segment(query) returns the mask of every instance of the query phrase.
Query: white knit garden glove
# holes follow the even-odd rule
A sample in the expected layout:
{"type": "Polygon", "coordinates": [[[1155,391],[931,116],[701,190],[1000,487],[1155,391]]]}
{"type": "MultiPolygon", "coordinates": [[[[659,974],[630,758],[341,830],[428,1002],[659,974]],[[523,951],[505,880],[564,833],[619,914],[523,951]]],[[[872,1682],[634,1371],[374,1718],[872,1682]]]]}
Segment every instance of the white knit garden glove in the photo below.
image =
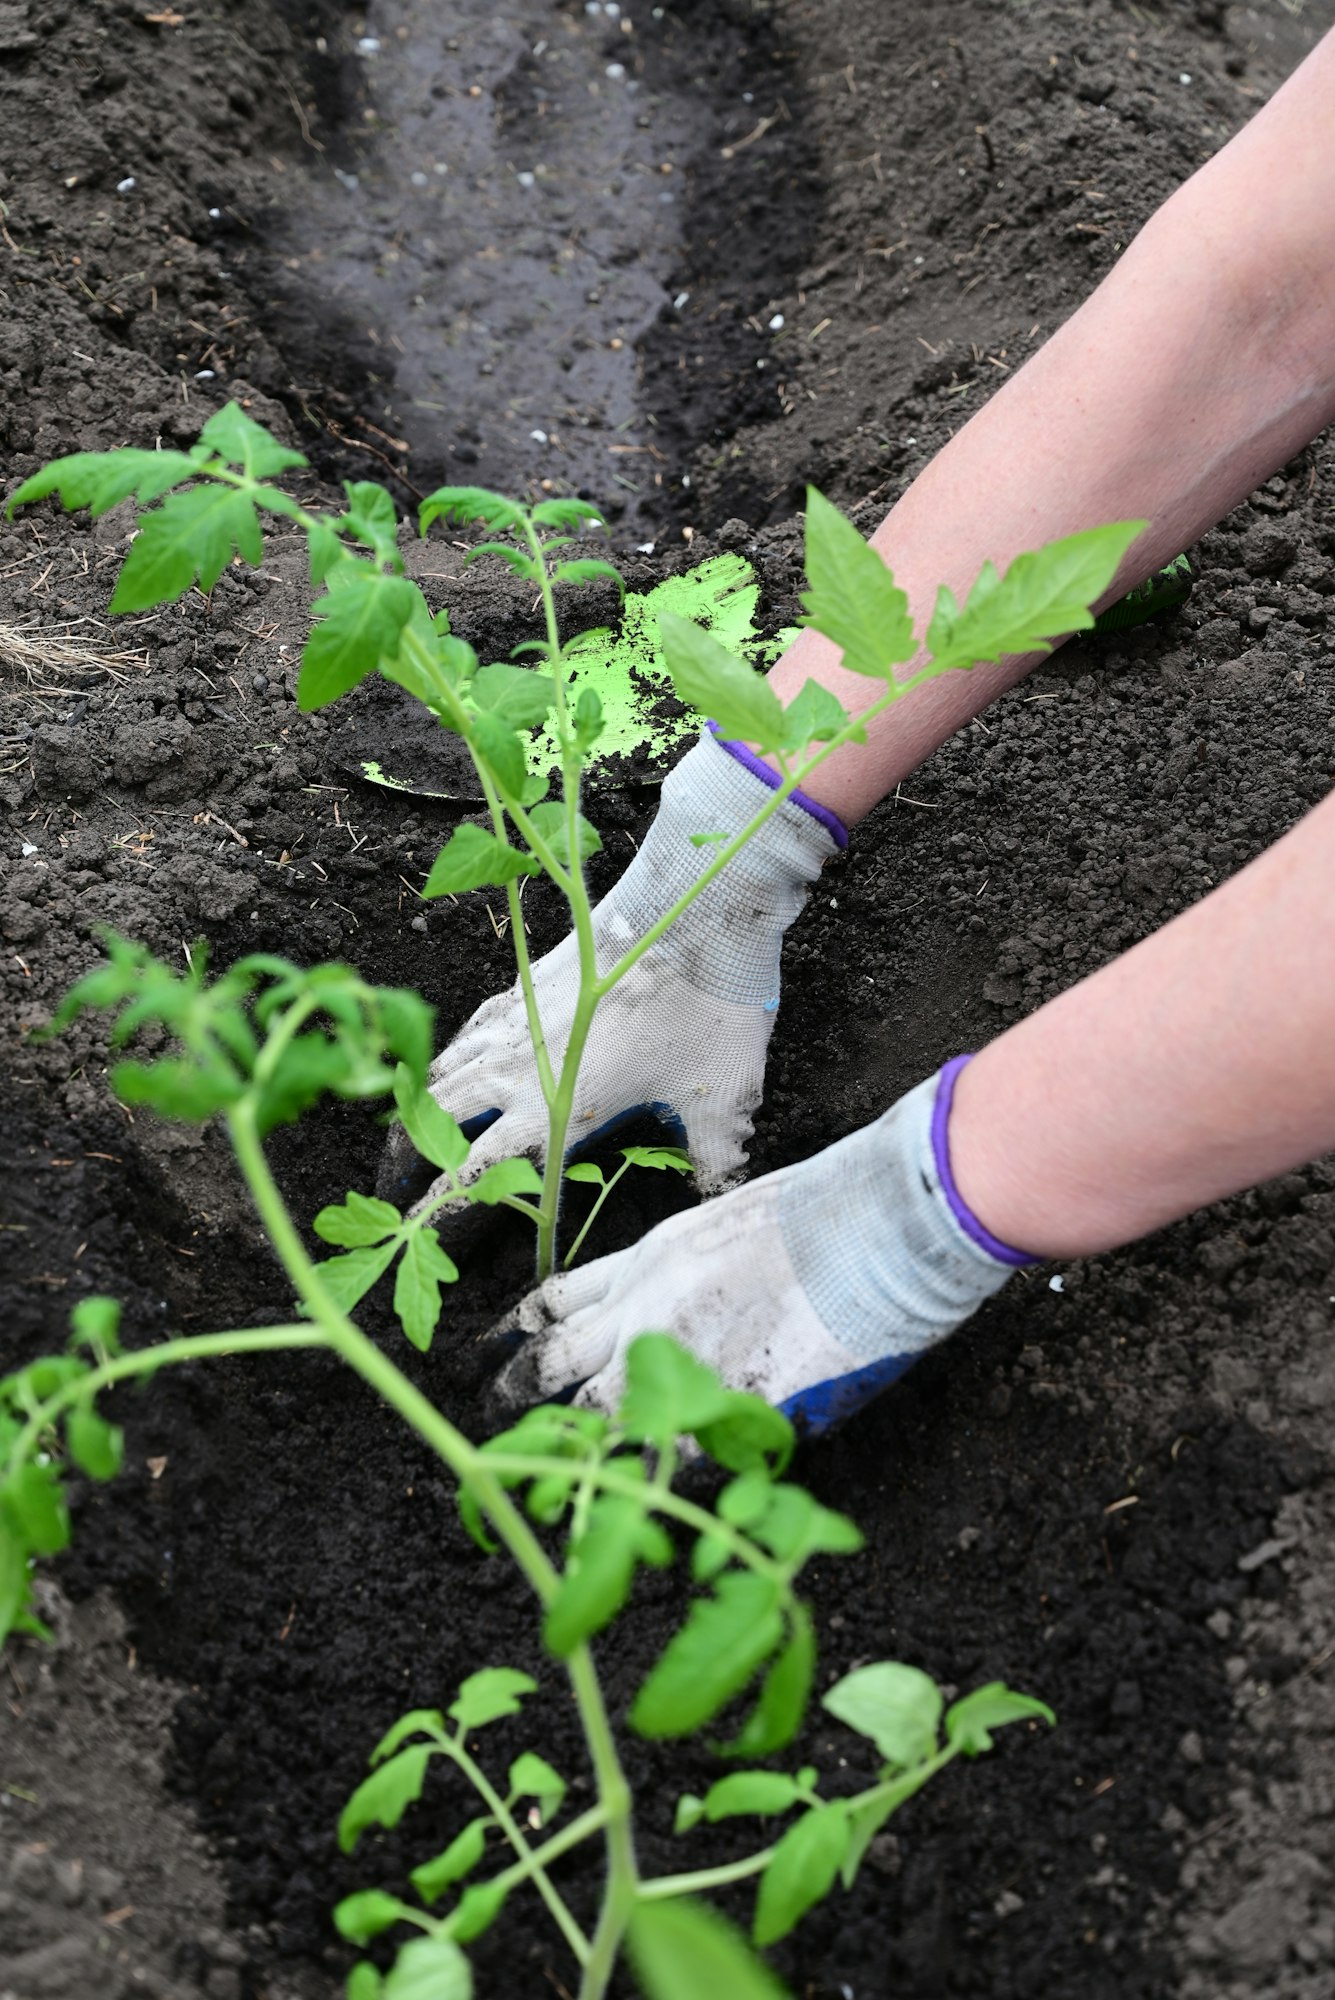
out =
{"type": "MultiPolygon", "coordinates": [[[[570,1131],[572,1152],[647,1109],[674,1130],[691,1154],[700,1188],[709,1194],[742,1177],[779,997],[780,956],[783,934],[804,906],[821,865],[847,841],[840,823],[820,806],[790,799],[599,1005],[582,1062],[570,1131]]],[[[701,874],[716,849],[691,845],[690,834],[739,832],[779,780],[746,752],[726,750],[707,732],[665,780],[657,815],[631,865],[593,913],[599,971],[607,971],[701,874]]],[[[475,1137],[462,1178],[471,1180],[496,1160],[521,1155],[543,1159],[548,1122],[529,1043],[522,994],[517,985],[483,1004],[433,1064],[428,1079],[432,1095],[475,1137]]],[[[575,1005],[578,963],[572,934],[532,967],[536,998],[553,1065],[560,1069],[575,1005]]],[[[402,1128],[397,1129],[380,1180],[384,1193],[408,1178],[416,1157],[402,1128]]]]}
{"type": "Polygon", "coordinates": [[[627,1348],[641,1331],[670,1332],[732,1387],[757,1393],[816,1433],[848,1416],[962,1323],[1030,1257],[995,1240],[962,1201],[949,1170],[948,1125],[955,1078],[967,1058],[957,1058],[868,1126],[802,1162],[661,1223],[633,1247],[545,1281],[494,1329],[523,1343],[498,1380],[497,1395],[506,1406],[528,1406],[581,1384],[576,1403],[613,1411],[624,1391],[627,1348]]]}

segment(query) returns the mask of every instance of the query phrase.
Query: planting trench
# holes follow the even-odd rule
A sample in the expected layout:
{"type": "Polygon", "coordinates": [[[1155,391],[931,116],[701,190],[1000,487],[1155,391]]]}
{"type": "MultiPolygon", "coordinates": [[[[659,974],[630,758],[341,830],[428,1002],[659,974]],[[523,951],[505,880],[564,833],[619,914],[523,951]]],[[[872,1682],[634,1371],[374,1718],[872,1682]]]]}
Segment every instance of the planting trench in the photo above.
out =
{"type": "MultiPolygon", "coordinates": [[[[346,473],[428,491],[442,476],[589,491],[618,505],[617,555],[638,590],[726,548],[754,565],[766,632],[791,621],[801,574],[796,504],[811,477],[869,528],[908,477],[1081,298],[1160,198],[1243,119],[1335,16],[1329,3],[1246,7],[752,1],[595,14],[577,5],[143,6],[38,0],[0,7],[0,439],[6,487],[60,450],[189,438],[229,393],[309,450],[316,498],[346,473]]],[[[959,1337],[799,1469],[867,1530],[865,1555],[812,1573],[826,1679],[869,1657],[906,1657],[961,1689],[997,1676],[1045,1697],[1061,1719],[938,1781],[879,1839],[855,1892],[812,1915],[774,1960],[801,1995],[1321,2000],[1335,1981],[1335,1497],[1330,1460],[1335,1173],[1326,1161],[1109,1257],[1019,1278],[959,1337]]],[[[547,1706],[496,1742],[581,1768],[558,1677],[540,1657],[523,1589],[462,1536],[438,1469],[332,1364],[297,1358],[170,1377],[122,1402],[128,1469],[112,1490],[79,1495],[74,1552],[54,1569],[56,1648],[13,1647],[0,1689],[0,1995],[328,2000],[347,1960],[327,1921],[335,1898],[434,1849],[395,1835],[344,1863],[331,1831],[373,1741],[400,1709],[439,1701],[482,1660],[533,1668],[547,1706]]],[[[28,1039],[112,923],[170,957],[204,934],[219,964],[257,945],[421,988],[448,1031],[507,976],[485,893],[423,908],[413,893],[458,809],[373,788],[355,774],[376,715],[298,717],[291,691],[304,626],[291,546],[179,607],[112,629],[102,616],[128,521],[61,521],[45,507],[0,530],[3,853],[5,1359],[59,1346],[77,1297],[115,1292],[133,1339],[281,1316],[286,1300],[216,1135],[128,1120],[108,1095],[96,1022],[50,1045],[28,1039]]],[[[944,750],[864,826],[790,938],[755,1168],[802,1157],[1128,945],[1244,863],[1329,788],[1334,757],[1331,443],[1321,439],[1193,551],[1195,596],[1157,629],[1072,646],[944,750]]],[[[504,1233],[476,1246],[434,1352],[410,1371],[472,1429],[484,1420],[472,1339],[524,1286],[527,1245],[504,1233]]],[[[277,1138],[273,1155],[298,1216],[374,1178],[379,1132],[366,1114],[339,1108],[277,1138]]],[[[491,658],[530,630],[527,601],[443,540],[412,558],[431,595],[491,658]]],[[[561,1989],[569,1974],[538,1910],[519,1900],[476,1951],[481,1993],[561,1989]]],[[[649,1867],[682,1867],[670,1803],[709,1779],[706,1755],[630,1744],[649,1867]]],[[[618,1710],[684,1604],[680,1580],[655,1574],[601,1657],[618,1710]]],[[[605,887],[653,812],[651,785],[596,794],[605,887]]],[[[608,1215],[600,1247],[627,1242],[687,1191],[649,1177],[608,1215]]],[[[851,1787],[862,1776],[844,1738],[812,1721],[799,1750],[851,1787]]],[[[525,898],[536,948],[555,940],[560,914],[535,885],[525,898]]],[[[444,1787],[417,1818],[441,1834],[465,1807],[444,1787]]],[[[386,1313],[367,1322],[401,1356],[386,1313]]]]}

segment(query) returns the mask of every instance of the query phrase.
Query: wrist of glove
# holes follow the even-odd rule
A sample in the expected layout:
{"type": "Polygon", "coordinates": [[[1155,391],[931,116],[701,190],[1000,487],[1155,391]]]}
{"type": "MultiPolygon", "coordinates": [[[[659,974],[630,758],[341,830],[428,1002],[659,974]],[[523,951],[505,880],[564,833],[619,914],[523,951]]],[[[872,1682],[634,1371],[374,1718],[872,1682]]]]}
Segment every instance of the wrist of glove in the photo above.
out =
{"type": "MultiPolygon", "coordinates": [[[[779,968],[783,934],[804,905],[822,865],[847,838],[832,815],[789,799],[600,1004],[585,1050],[570,1129],[574,1151],[640,1112],[650,1110],[685,1141],[704,1193],[715,1192],[741,1176],[763,1083],[765,1054],[779,1000],[779,968]]],[[[667,777],[656,817],[635,859],[593,913],[599,971],[607,971],[698,880],[716,851],[715,843],[693,844],[691,835],[734,835],[748,825],[777,781],[766,767],[742,761],[707,733],[667,777]]],[[[476,1137],[465,1172],[472,1179],[497,1159],[522,1154],[543,1159],[548,1119],[530,1049],[522,997],[517,986],[484,1004],[432,1066],[431,1093],[476,1137]]],[[[578,989],[578,953],[572,936],[532,966],[535,995],[553,1065],[559,1067],[567,1045],[578,989]]],[[[393,1195],[411,1174],[416,1156],[401,1131],[391,1143],[380,1179],[381,1192],[393,1195]]]]}
{"type": "Polygon", "coordinates": [[[580,1383],[577,1403],[612,1410],[623,1392],[626,1350],[638,1332],[668,1330],[734,1387],[759,1393],[815,1433],[848,1416],[962,1323],[1030,1257],[993,1239],[958,1194],[950,1168],[948,1131],[951,1100],[962,1057],[912,1091],[875,1122],[811,1158],[662,1224],[632,1248],[545,1282],[496,1331],[518,1328],[527,1339],[497,1383],[501,1400],[511,1407],[546,1400],[580,1383]]]}

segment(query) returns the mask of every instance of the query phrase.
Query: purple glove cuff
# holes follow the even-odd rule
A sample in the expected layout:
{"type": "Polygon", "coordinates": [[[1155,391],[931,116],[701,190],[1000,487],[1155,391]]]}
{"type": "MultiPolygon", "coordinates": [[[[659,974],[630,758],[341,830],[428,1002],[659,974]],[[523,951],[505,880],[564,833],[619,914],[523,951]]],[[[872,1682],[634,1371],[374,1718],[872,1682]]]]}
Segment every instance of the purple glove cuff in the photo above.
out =
{"type": "Polygon", "coordinates": [[[948,1206],[966,1236],[997,1261],[1013,1267],[1024,1267],[1044,1261],[1029,1253],[1007,1245],[992,1235],[965,1202],[958,1189],[951,1168],[948,1129],[955,1087],[959,1074],[972,1057],[971,1052],[952,1058],[941,1070],[933,1110],[931,1132],[934,1160],[948,1206]]]}
{"type": "MultiPolygon", "coordinates": [[[[720,747],[772,790],[777,790],[782,781],[779,775],[741,741],[723,739],[718,724],[710,720],[707,725],[720,747]]],[[[799,790],[794,790],[789,796],[790,801],[816,820],[832,838],[841,851],[847,848],[849,835],[841,820],[829,809],[799,790]]]]}

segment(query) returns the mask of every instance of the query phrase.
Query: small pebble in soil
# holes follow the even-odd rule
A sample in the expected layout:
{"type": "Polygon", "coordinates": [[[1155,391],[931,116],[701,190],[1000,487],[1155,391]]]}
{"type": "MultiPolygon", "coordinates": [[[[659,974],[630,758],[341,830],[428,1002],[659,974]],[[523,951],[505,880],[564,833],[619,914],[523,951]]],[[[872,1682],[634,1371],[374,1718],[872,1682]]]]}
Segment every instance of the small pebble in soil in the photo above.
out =
{"type": "Polygon", "coordinates": [[[411,919],[410,927],[417,933],[424,934],[428,931],[428,923],[425,916],[418,914],[411,919]]]}
{"type": "Polygon", "coordinates": [[[133,191],[137,184],[134,176],[127,176],[116,184],[116,192],[123,195],[133,191]]]}
{"type": "Polygon", "coordinates": [[[522,187],[529,188],[535,184],[535,175],[530,171],[520,171],[516,177],[518,184],[522,187]]]}
{"type": "Polygon", "coordinates": [[[774,313],[768,322],[769,330],[777,332],[783,328],[785,324],[785,316],[781,313],[774,313]]]}
{"type": "Polygon", "coordinates": [[[1058,1274],[1049,1279],[1049,1289],[1060,1294],[1064,1289],[1064,1281],[1062,1275],[1058,1274]]]}
{"type": "Polygon", "coordinates": [[[252,686],[259,693],[267,692],[269,684],[267,677],[263,673],[257,672],[252,676],[252,686]]]}
{"type": "Polygon", "coordinates": [[[626,72],[625,66],[617,61],[606,65],[605,73],[611,80],[619,81],[625,78],[626,72]]]}
{"type": "Polygon", "coordinates": [[[371,36],[364,36],[359,38],[356,45],[359,53],[366,55],[373,55],[380,52],[381,44],[378,38],[371,36]]]}

